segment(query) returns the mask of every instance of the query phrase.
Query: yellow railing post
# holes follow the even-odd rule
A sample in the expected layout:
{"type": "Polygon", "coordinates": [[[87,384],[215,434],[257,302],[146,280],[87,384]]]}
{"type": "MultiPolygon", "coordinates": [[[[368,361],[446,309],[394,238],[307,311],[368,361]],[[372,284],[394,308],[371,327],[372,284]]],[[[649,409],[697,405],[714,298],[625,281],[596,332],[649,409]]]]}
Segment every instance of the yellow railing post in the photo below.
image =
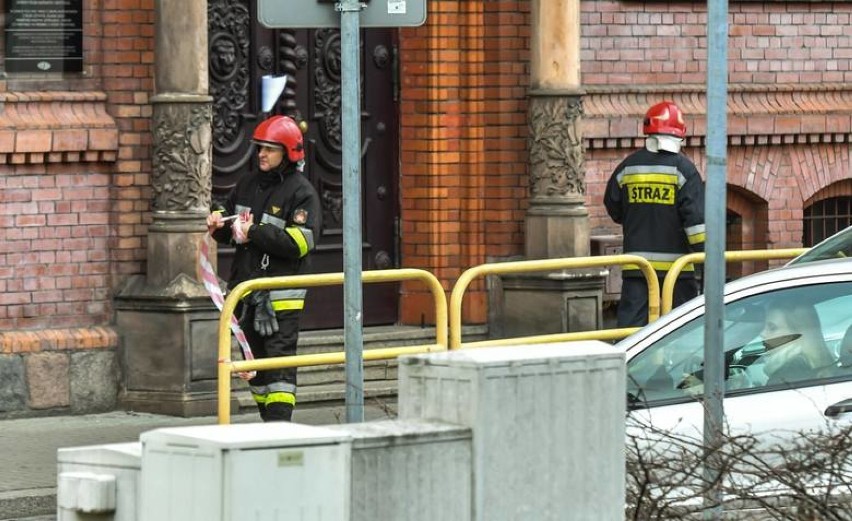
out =
{"type": "MultiPolygon", "coordinates": [[[[485,264],[473,267],[462,273],[452,290],[448,308],[445,293],[440,283],[431,273],[416,269],[380,270],[362,272],[362,283],[368,283],[419,280],[425,282],[433,295],[436,312],[436,340],[434,344],[374,349],[363,351],[363,360],[381,360],[395,358],[402,355],[471,347],[596,339],[613,340],[624,338],[639,328],[629,328],[556,334],[473,342],[461,346],[461,318],[464,293],[473,280],[484,275],[553,271],[617,265],[636,265],[642,272],[647,282],[649,295],[649,322],[656,320],[662,314],[671,310],[672,295],[676,278],[686,264],[705,261],[703,252],[683,256],[677,260],[667,274],[661,293],[656,272],[647,260],[637,255],[619,255],[522,261],[485,264]]],[[[234,288],[225,299],[218,329],[218,420],[220,424],[230,423],[231,373],[289,367],[299,367],[332,364],[345,362],[345,352],[339,352],[281,357],[247,361],[232,361],[230,322],[238,302],[251,291],[293,287],[307,287],[343,284],[343,273],[321,274],[263,278],[247,281],[234,288]]],[[[726,262],[791,258],[805,252],[807,248],[792,249],[732,251],[725,253],[726,262]]]]}
{"type": "MultiPolygon", "coordinates": [[[[241,283],[231,290],[225,300],[219,321],[218,336],[218,386],[217,390],[218,404],[218,424],[230,424],[231,373],[289,367],[297,367],[341,363],[345,361],[345,352],[328,353],[259,359],[248,361],[232,361],[230,325],[237,303],[246,295],[252,291],[269,289],[310,287],[343,284],[344,273],[327,273],[321,274],[259,278],[241,283]]],[[[410,280],[419,280],[425,283],[432,294],[436,312],[436,335],[435,344],[364,350],[363,360],[378,360],[395,358],[401,355],[447,350],[448,342],[448,317],[446,297],[442,286],[435,276],[427,271],[416,269],[369,270],[362,273],[362,283],[392,282],[410,280]]]]}
{"type": "Polygon", "coordinates": [[[613,255],[588,257],[534,260],[484,264],[473,267],[463,272],[454,286],[450,296],[449,313],[450,349],[458,349],[462,346],[461,337],[461,326],[462,304],[464,293],[472,281],[479,276],[498,274],[523,273],[595,267],[601,267],[611,265],[637,265],[647,280],[649,295],[649,321],[656,320],[660,314],[660,292],[659,283],[656,273],[650,263],[641,256],[633,255],[613,255]]]}
{"type": "MultiPolygon", "coordinates": [[[[675,261],[667,273],[663,283],[662,292],[662,315],[672,310],[674,288],[677,278],[686,265],[692,263],[705,263],[705,253],[693,253],[682,256],[675,261]]],[[[752,260],[768,260],[792,258],[804,253],[809,248],[792,248],[788,249],[727,251],[724,254],[726,262],[740,262],[752,260]]]]}

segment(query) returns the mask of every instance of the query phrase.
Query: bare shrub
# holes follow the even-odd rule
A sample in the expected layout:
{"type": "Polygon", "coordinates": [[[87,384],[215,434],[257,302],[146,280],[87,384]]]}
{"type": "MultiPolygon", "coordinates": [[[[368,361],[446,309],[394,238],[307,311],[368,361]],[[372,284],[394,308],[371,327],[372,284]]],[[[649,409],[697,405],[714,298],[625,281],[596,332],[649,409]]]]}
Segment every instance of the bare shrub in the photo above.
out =
{"type": "Polygon", "coordinates": [[[834,426],[819,432],[769,433],[758,435],[724,435],[720,449],[704,454],[703,439],[663,432],[650,425],[640,425],[631,418],[626,447],[627,501],[626,519],[635,520],[699,519],[705,509],[719,506],[704,504],[705,495],[716,486],[721,486],[725,519],[820,521],[852,521],[852,425],[834,426]],[[721,483],[708,483],[704,476],[704,467],[707,460],[718,466],[721,483]]]}

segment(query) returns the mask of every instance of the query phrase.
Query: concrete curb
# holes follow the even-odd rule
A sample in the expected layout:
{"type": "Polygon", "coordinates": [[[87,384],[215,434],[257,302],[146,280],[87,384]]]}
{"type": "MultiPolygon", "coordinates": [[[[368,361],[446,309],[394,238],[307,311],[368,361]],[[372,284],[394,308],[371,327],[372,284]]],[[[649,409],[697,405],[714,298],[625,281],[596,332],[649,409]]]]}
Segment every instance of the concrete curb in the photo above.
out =
{"type": "Polygon", "coordinates": [[[56,487],[28,489],[6,492],[0,492],[0,521],[17,520],[21,521],[33,516],[54,516],[47,519],[54,519],[56,512],[56,487]]]}

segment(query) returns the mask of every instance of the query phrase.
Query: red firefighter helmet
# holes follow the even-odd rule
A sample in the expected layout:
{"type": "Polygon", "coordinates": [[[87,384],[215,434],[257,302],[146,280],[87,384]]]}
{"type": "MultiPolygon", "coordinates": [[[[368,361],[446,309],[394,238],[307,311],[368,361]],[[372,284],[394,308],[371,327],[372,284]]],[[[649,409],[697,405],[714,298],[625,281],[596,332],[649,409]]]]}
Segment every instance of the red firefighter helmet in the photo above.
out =
{"type": "Polygon", "coordinates": [[[643,133],[647,135],[660,134],[671,135],[681,139],[685,138],[686,132],[686,125],[681,111],[677,105],[670,101],[664,101],[650,107],[646,113],[643,123],[643,133]]]}
{"type": "Polygon", "coordinates": [[[287,154],[288,159],[294,163],[304,159],[305,155],[304,148],[302,131],[292,118],[285,116],[275,115],[261,122],[255,129],[253,136],[253,141],[258,144],[263,145],[269,145],[283,147],[287,154]]]}

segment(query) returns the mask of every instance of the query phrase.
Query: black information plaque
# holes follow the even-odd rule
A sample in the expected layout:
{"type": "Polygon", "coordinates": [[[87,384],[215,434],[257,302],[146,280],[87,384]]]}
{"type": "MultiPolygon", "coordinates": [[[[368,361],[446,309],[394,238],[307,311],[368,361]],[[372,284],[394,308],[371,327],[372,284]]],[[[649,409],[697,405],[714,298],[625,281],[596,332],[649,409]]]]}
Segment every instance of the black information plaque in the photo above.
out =
{"type": "Polygon", "coordinates": [[[5,0],[5,70],[10,73],[23,72],[81,72],[83,68],[83,0],[5,0]]]}

